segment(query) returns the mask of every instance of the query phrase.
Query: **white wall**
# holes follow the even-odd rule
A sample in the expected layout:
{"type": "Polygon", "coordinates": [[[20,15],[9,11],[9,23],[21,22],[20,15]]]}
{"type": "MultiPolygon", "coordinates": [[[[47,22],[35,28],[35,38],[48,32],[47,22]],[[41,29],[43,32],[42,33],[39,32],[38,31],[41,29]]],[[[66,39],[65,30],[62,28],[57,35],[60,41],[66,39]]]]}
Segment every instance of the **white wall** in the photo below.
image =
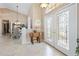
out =
{"type": "Polygon", "coordinates": [[[77,37],[79,40],[79,2],[77,5],[77,37]]]}
{"type": "Polygon", "coordinates": [[[1,29],[2,25],[1,22],[2,22],[0,18],[0,36],[2,36],[2,27],[1,29]]]}
{"type": "Polygon", "coordinates": [[[40,6],[40,4],[35,3],[31,5],[33,6],[32,7],[29,13],[29,16],[27,17],[30,17],[32,21],[32,28],[35,29],[39,30],[40,32],[42,29],[43,24],[42,21],[43,20],[42,16],[43,18],[42,14],[43,16],[42,9],[40,6]],[[38,25],[39,23],[39,27],[38,25]],[[36,28],[37,27],[39,28],[36,28]]]}
{"type": "MultiPolygon", "coordinates": [[[[56,48],[64,53],[64,54],[69,55],[75,55],[75,52],[77,44],[77,12],[76,14],[77,10],[76,11],[77,7],[76,9],[77,5],[75,4],[72,4],[65,6],[51,12],[47,14],[46,15],[47,18],[48,16],[52,15],[52,23],[53,27],[52,25],[51,30],[54,30],[51,32],[53,32],[57,33],[56,35],[55,33],[54,35],[51,39],[55,41],[53,42],[52,42],[45,40],[47,42],[56,48]],[[58,21],[57,18],[57,14],[63,11],[66,11],[64,10],[69,10],[70,12],[69,18],[70,16],[69,23],[69,28],[70,26],[69,31],[69,48],[70,46],[69,50],[63,48],[58,46],[57,44],[58,36],[58,34],[57,36],[58,32],[57,34],[58,31],[58,26],[57,25],[58,21]]],[[[46,33],[44,34],[46,35],[46,33]]],[[[47,36],[45,36],[45,37],[46,37],[47,36]]]]}
{"type": "Polygon", "coordinates": [[[0,3],[0,8],[5,8],[7,7],[3,4],[5,3],[0,3]]]}
{"type": "Polygon", "coordinates": [[[33,4],[33,12],[32,21],[33,19],[32,26],[33,24],[33,29],[36,29],[35,27],[38,27],[37,31],[38,30],[40,30],[41,32],[42,26],[42,7],[41,9],[40,4],[33,4]],[[39,24],[39,25],[38,26],[38,24],[39,24]]]}

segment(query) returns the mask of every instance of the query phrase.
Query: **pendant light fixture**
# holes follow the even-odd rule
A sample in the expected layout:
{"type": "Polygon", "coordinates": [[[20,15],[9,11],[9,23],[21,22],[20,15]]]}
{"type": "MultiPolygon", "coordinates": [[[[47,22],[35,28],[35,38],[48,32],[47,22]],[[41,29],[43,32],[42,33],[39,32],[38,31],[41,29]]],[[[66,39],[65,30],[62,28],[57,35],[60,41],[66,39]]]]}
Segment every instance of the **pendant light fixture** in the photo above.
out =
{"type": "Polygon", "coordinates": [[[17,18],[16,16],[17,19],[15,23],[16,24],[21,24],[19,21],[18,9],[19,7],[17,2],[16,9],[17,7],[17,18]]]}
{"type": "Polygon", "coordinates": [[[16,7],[17,9],[17,23],[18,21],[18,6],[19,8],[18,3],[16,7]]]}

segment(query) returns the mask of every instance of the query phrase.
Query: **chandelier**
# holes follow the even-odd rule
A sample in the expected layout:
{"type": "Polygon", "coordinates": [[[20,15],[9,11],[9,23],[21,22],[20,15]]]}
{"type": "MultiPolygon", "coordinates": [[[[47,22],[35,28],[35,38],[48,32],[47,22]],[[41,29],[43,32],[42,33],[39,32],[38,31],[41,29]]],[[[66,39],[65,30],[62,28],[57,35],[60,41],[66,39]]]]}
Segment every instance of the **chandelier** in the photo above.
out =
{"type": "Polygon", "coordinates": [[[19,21],[18,16],[19,18],[18,11],[18,7],[19,9],[18,2],[16,7],[17,9],[17,18],[16,16],[17,19],[15,23],[16,24],[21,24],[19,21]]]}
{"type": "Polygon", "coordinates": [[[48,4],[49,3],[43,3],[39,6],[42,8],[47,8],[48,4]]]}

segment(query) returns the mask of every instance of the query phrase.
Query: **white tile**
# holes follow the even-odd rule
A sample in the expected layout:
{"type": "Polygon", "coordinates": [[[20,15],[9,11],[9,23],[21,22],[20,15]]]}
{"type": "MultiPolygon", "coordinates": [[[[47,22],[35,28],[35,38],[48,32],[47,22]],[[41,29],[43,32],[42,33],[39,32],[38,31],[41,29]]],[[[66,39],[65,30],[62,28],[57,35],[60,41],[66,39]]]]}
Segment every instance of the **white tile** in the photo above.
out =
{"type": "Polygon", "coordinates": [[[8,36],[2,36],[4,37],[0,37],[0,55],[5,56],[63,56],[65,55],[54,48],[45,43],[41,42],[42,43],[34,43],[34,44],[33,46],[30,42],[26,44],[21,44],[20,40],[16,39],[14,40],[9,38],[11,37],[8,36]]]}

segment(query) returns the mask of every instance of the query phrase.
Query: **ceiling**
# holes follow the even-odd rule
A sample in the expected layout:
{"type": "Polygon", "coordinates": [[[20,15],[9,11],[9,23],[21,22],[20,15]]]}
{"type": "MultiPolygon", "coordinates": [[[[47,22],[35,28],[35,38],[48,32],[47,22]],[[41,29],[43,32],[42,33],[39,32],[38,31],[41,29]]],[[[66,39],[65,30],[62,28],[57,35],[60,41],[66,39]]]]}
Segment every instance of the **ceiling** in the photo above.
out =
{"type": "MultiPolygon", "coordinates": [[[[18,3],[18,7],[19,5],[18,10],[18,12],[24,14],[24,15],[28,15],[28,13],[32,5],[32,3],[18,3]]],[[[12,10],[17,11],[17,6],[16,8],[17,4],[17,3],[0,3],[0,8],[7,8],[12,10]]]]}

